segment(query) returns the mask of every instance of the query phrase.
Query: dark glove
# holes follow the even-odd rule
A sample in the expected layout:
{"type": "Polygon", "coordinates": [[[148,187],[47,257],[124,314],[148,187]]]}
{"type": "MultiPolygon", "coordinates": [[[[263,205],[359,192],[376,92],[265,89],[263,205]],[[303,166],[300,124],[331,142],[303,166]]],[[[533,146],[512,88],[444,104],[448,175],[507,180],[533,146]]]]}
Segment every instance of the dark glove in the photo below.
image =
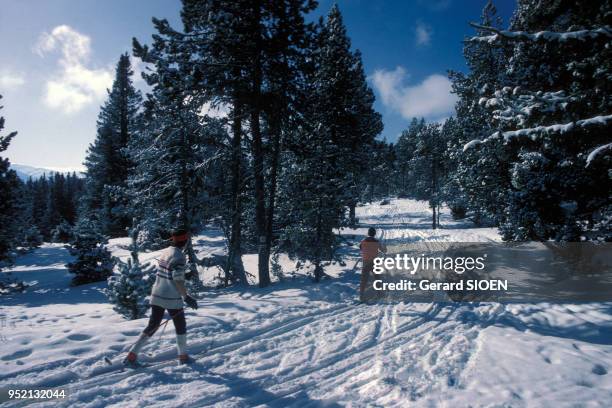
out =
{"type": "Polygon", "coordinates": [[[198,309],[198,305],[196,299],[195,299],[189,295],[187,295],[186,297],[185,295],[184,301],[187,305],[188,306],[193,309],[196,310],[198,309]]]}

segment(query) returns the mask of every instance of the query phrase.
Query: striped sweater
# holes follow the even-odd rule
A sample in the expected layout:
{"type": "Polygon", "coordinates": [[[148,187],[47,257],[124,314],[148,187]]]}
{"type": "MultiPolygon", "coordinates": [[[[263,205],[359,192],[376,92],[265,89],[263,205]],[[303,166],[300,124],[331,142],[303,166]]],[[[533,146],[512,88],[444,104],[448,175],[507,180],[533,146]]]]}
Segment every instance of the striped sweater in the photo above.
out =
{"type": "Polygon", "coordinates": [[[174,281],[185,281],[185,272],[186,258],[182,251],[178,248],[171,246],[162,251],[161,255],[158,261],[158,265],[156,279],[152,289],[151,300],[151,305],[156,305],[168,309],[179,309],[183,307],[183,300],[176,287],[174,281]]]}

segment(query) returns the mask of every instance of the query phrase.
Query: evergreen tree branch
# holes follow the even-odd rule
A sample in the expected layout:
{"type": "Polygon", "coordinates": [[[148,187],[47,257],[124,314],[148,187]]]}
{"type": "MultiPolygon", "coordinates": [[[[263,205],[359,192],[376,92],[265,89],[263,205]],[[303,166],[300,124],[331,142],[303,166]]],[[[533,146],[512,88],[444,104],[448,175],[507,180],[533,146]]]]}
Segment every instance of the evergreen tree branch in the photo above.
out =
{"type": "Polygon", "coordinates": [[[494,33],[493,35],[485,36],[475,36],[465,41],[470,42],[483,42],[492,43],[502,39],[513,41],[555,41],[564,42],[570,40],[575,40],[584,41],[601,37],[612,38],[612,27],[605,26],[594,29],[588,29],[573,31],[562,32],[548,31],[541,31],[534,33],[529,33],[525,31],[515,31],[503,30],[493,27],[486,26],[471,22],[469,24],[476,29],[494,33]]]}

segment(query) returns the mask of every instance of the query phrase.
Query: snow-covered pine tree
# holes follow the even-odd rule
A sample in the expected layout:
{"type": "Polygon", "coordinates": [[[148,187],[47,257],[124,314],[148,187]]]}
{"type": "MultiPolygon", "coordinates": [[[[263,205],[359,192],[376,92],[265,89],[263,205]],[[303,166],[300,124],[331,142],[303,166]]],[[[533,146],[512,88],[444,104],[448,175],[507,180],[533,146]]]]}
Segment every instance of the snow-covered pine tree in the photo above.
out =
{"type": "Polygon", "coordinates": [[[77,214],[77,205],[76,201],[83,184],[76,180],[76,176],[55,173],[49,181],[49,194],[47,204],[47,209],[45,215],[45,223],[51,231],[65,220],[72,226],[76,222],[77,214]]]}
{"type": "Polygon", "coordinates": [[[73,286],[106,280],[112,273],[115,260],[110,253],[105,247],[106,239],[100,232],[100,226],[90,219],[83,217],[78,222],[74,230],[74,235],[69,249],[70,253],[76,259],[66,265],[70,272],[76,275],[72,279],[73,286]]]}
{"type": "Polygon", "coordinates": [[[395,166],[396,162],[395,147],[393,144],[389,144],[384,140],[375,142],[369,156],[369,163],[368,168],[364,175],[360,178],[360,182],[358,185],[360,192],[359,202],[368,203],[381,199],[386,199],[395,192],[396,170],[395,166]]]}
{"type": "Polygon", "coordinates": [[[50,231],[45,224],[45,214],[49,193],[48,181],[46,176],[37,180],[33,180],[26,185],[29,191],[29,196],[31,200],[31,213],[32,223],[40,230],[44,240],[51,240],[50,231]]]}
{"type": "MultiPolygon", "coordinates": [[[[10,169],[10,163],[8,159],[0,157],[0,269],[3,263],[10,261],[10,254],[16,243],[16,238],[18,234],[18,227],[15,223],[17,206],[18,194],[21,184],[15,172],[10,169]]],[[[0,153],[7,149],[12,139],[16,136],[17,132],[14,131],[5,135],[0,135],[0,153]]],[[[0,116],[0,133],[4,128],[5,121],[4,117],[0,116]]]]}
{"type": "MultiPolygon", "coordinates": [[[[473,221],[477,224],[493,221],[499,223],[503,214],[504,202],[503,193],[509,186],[508,166],[505,158],[508,153],[504,146],[486,146],[479,152],[463,149],[464,145],[471,140],[486,138],[496,130],[496,126],[484,106],[479,104],[479,100],[488,95],[492,95],[495,89],[502,87],[505,81],[508,47],[501,45],[497,46],[486,42],[465,41],[463,53],[469,69],[468,73],[450,71],[449,75],[452,82],[452,89],[459,99],[455,107],[457,124],[456,129],[444,136],[448,139],[447,159],[453,169],[452,174],[445,186],[445,197],[450,206],[466,206],[473,221]]],[[[493,2],[489,0],[483,10],[480,22],[482,26],[501,27],[502,21],[498,16],[493,2]]],[[[486,34],[480,30],[478,34],[486,34]]]]}
{"type": "MultiPolygon", "coordinates": [[[[227,141],[227,134],[222,121],[203,114],[200,99],[192,96],[190,87],[192,83],[188,78],[193,67],[190,61],[191,56],[173,45],[172,40],[157,36],[152,49],[134,42],[135,55],[155,66],[154,72],[142,75],[152,89],[145,103],[145,109],[142,119],[142,130],[130,143],[128,150],[130,159],[136,164],[129,177],[129,191],[138,210],[136,215],[139,230],[160,228],[167,232],[177,228],[184,228],[191,232],[198,231],[213,215],[207,210],[210,190],[205,190],[211,183],[210,167],[228,151],[223,144],[227,141]]],[[[197,260],[190,241],[186,247],[190,270],[197,283],[197,260]]],[[[160,32],[171,30],[165,21],[155,21],[160,32]]]]}
{"type": "Polygon", "coordinates": [[[441,133],[441,126],[436,123],[426,124],[418,130],[414,153],[409,162],[409,173],[415,180],[413,195],[418,199],[427,199],[432,210],[432,228],[436,229],[439,225],[439,212],[442,202],[442,188],[445,178],[445,170],[443,160],[443,155],[446,148],[446,145],[441,133]]]}
{"type": "Polygon", "coordinates": [[[154,42],[150,48],[134,40],[134,53],[146,62],[154,64],[159,73],[150,75],[148,80],[158,83],[160,88],[181,90],[191,106],[229,107],[231,138],[228,144],[225,137],[217,141],[217,146],[225,146],[226,152],[218,158],[229,164],[228,179],[229,183],[223,220],[228,237],[228,253],[227,262],[224,266],[226,284],[231,282],[246,284],[247,280],[242,261],[242,204],[244,187],[243,178],[244,157],[243,153],[244,133],[243,123],[248,115],[245,105],[250,85],[247,67],[250,63],[248,50],[252,45],[245,10],[252,8],[248,1],[184,0],[181,13],[185,34],[174,30],[167,21],[154,19],[154,24],[158,33],[154,37],[154,42]],[[176,66],[181,70],[179,77],[171,69],[176,66]]]}
{"type": "Polygon", "coordinates": [[[356,226],[355,209],[361,193],[360,188],[363,179],[372,166],[379,164],[373,161],[374,157],[372,153],[375,147],[376,138],[383,130],[382,116],[374,108],[375,97],[367,82],[360,51],[353,52],[354,64],[346,74],[351,80],[350,90],[347,94],[348,99],[345,103],[345,117],[338,117],[340,123],[346,121],[349,125],[345,128],[346,135],[343,139],[347,153],[349,187],[347,204],[349,209],[348,222],[350,226],[356,226]]]}
{"type": "Polygon", "coordinates": [[[505,240],[535,239],[539,240],[554,239],[559,240],[612,239],[612,234],[606,221],[610,219],[610,193],[612,186],[609,149],[612,124],[610,86],[612,32],[609,25],[610,1],[592,2],[586,1],[566,2],[521,0],[509,30],[475,25],[477,29],[488,33],[470,41],[511,49],[505,86],[496,88],[492,95],[480,97],[479,104],[489,109],[491,118],[500,131],[466,145],[466,149],[474,148],[483,156],[481,149],[491,146],[507,153],[502,158],[511,184],[502,194],[505,203],[501,230],[505,240]]]}
{"type": "Polygon", "coordinates": [[[458,146],[458,141],[462,136],[462,129],[458,120],[454,117],[450,117],[444,123],[440,131],[440,137],[444,146],[442,154],[442,167],[445,178],[442,180],[441,193],[442,202],[445,202],[448,206],[454,219],[462,219],[466,218],[469,207],[468,201],[457,176],[459,159],[462,154],[462,146],[458,146]]]}
{"type": "MultiPolygon", "coordinates": [[[[343,221],[346,198],[342,191],[345,182],[343,170],[339,165],[342,150],[331,141],[331,135],[324,126],[320,125],[316,128],[309,128],[305,123],[302,132],[295,134],[303,144],[300,149],[284,155],[281,195],[283,198],[279,204],[284,226],[281,241],[281,249],[286,250],[290,257],[303,261],[309,261],[314,267],[314,277],[317,282],[324,276],[323,262],[333,260],[337,244],[334,228],[340,227],[343,221]]],[[[314,114],[310,117],[315,120],[314,114]]]]}
{"type": "Polygon", "coordinates": [[[59,241],[54,238],[54,232],[58,229],[67,231],[72,229],[77,217],[77,206],[80,200],[84,185],[83,179],[73,174],[55,174],[51,177],[44,176],[38,179],[30,179],[23,185],[20,202],[19,219],[20,225],[36,227],[42,235],[44,241],[69,242],[71,238],[65,235],[59,241]]]}
{"type": "Polygon", "coordinates": [[[131,165],[124,151],[131,137],[137,130],[138,113],[142,100],[141,93],[133,87],[132,77],[133,73],[128,53],[121,55],[117,64],[115,74],[115,79],[106,101],[102,107],[98,117],[96,140],[89,147],[85,163],[87,169],[86,178],[85,213],[97,219],[102,228],[102,233],[112,237],[125,236],[131,220],[128,205],[129,199],[123,195],[129,169],[131,165]]]}
{"type": "Polygon", "coordinates": [[[221,102],[231,106],[233,123],[232,159],[232,193],[235,202],[231,209],[232,224],[229,249],[230,263],[236,262],[241,232],[240,219],[252,214],[252,223],[247,223],[246,237],[256,241],[248,244],[258,249],[258,273],[260,287],[270,284],[269,263],[272,241],[279,159],[281,151],[281,137],[289,122],[295,98],[295,85],[299,80],[299,61],[303,56],[309,29],[303,15],[314,9],[316,2],[309,0],[287,0],[272,2],[243,0],[230,2],[200,1],[184,1],[182,14],[188,36],[182,38],[174,33],[174,38],[192,55],[200,56],[193,64],[194,92],[216,102],[221,102]],[[241,168],[242,117],[248,120],[250,135],[250,169],[241,168]],[[245,209],[240,204],[240,188],[248,187],[253,192],[251,200],[245,203],[245,209]],[[239,175],[250,171],[249,184],[239,182],[239,175]]]}
{"type": "MultiPolygon", "coordinates": [[[[145,232],[139,234],[139,240],[144,240],[147,245],[161,241],[168,232],[183,225],[191,232],[198,231],[212,215],[207,204],[209,197],[207,193],[209,164],[217,159],[217,149],[211,144],[211,140],[220,140],[226,133],[220,122],[211,118],[202,118],[185,105],[177,106],[178,100],[171,102],[155,90],[146,104],[153,110],[147,113],[146,128],[131,142],[128,150],[135,166],[131,172],[128,183],[132,202],[136,207],[135,216],[138,229],[145,232]]],[[[187,252],[191,271],[196,272],[197,259],[190,244],[187,244],[187,252]]]]}
{"type": "Polygon", "coordinates": [[[249,2],[255,7],[247,19],[253,41],[251,49],[252,55],[248,69],[250,74],[251,92],[247,101],[247,106],[250,112],[250,130],[252,141],[251,145],[255,226],[258,251],[258,270],[259,286],[264,287],[270,284],[270,273],[269,269],[275,207],[275,198],[277,186],[278,164],[281,148],[280,141],[281,133],[288,124],[291,115],[295,108],[293,101],[299,92],[299,88],[295,84],[300,78],[299,68],[307,45],[309,30],[304,20],[304,15],[316,7],[312,0],[285,0],[277,2],[249,2]]]}
{"type": "Polygon", "coordinates": [[[309,0],[285,0],[275,2],[263,3],[267,20],[266,29],[269,33],[265,38],[264,46],[263,77],[264,91],[261,95],[263,104],[264,136],[263,141],[264,167],[269,170],[262,172],[265,177],[263,185],[264,191],[263,197],[268,202],[262,205],[261,194],[256,195],[256,204],[260,211],[260,222],[256,230],[264,233],[265,239],[258,238],[258,269],[260,286],[265,286],[269,281],[269,265],[276,266],[273,260],[270,264],[270,256],[275,238],[275,224],[278,220],[277,209],[278,182],[281,171],[281,156],[285,147],[283,142],[286,134],[293,132],[296,122],[295,118],[300,116],[301,104],[304,100],[301,96],[304,69],[314,33],[314,25],[305,23],[305,15],[316,7],[316,2],[309,0]],[[261,216],[261,207],[265,207],[265,217],[261,216]]]}
{"type": "MultiPolygon", "coordinates": [[[[244,272],[241,259],[244,212],[243,205],[245,187],[250,187],[253,193],[247,209],[253,216],[253,227],[248,231],[256,242],[251,243],[259,252],[259,282],[262,287],[269,283],[269,262],[275,207],[278,165],[281,148],[280,139],[288,124],[295,93],[296,76],[300,75],[298,61],[302,56],[308,29],[303,15],[315,7],[315,2],[308,0],[288,0],[275,2],[243,1],[184,1],[182,12],[185,34],[173,30],[165,20],[155,20],[159,34],[149,54],[154,55],[167,48],[176,50],[176,57],[188,62],[189,70],[183,78],[183,88],[195,102],[214,106],[225,105],[230,109],[232,139],[228,147],[229,159],[223,159],[230,167],[229,181],[231,205],[227,206],[226,217],[229,245],[227,273],[233,275],[230,280],[244,282],[244,272]],[[244,146],[251,149],[249,168],[245,168],[244,146]],[[248,124],[251,138],[245,141],[243,123],[248,124]],[[248,184],[241,176],[250,171],[248,184]]],[[[147,52],[138,43],[135,48],[147,52]]],[[[166,57],[174,58],[167,52],[166,57]]]]}
{"type": "Polygon", "coordinates": [[[64,186],[65,182],[63,175],[57,173],[50,177],[49,182],[49,191],[44,218],[44,223],[50,231],[62,222],[62,210],[65,204],[64,186]]]}
{"type": "Polygon", "coordinates": [[[417,180],[412,173],[411,161],[415,153],[418,140],[420,133],[425,126],[425,122],[423,118],[419,119],[413,118],[408,127],[400,135],[395,146],[396,172],[394,175],[395,183],[395,193],[401,198],[409,197],[416,198],[415,194],[416,188],[415,184],[417,180]]]}
{"type": "Polygon", "coordinates": [[[323,261],[333,261],[337,244],[334,229],[344,225],[345,209],[356,202],[355,178],[363,176],[364,168],[368,164],[367,153],[381,129],[380,116],[372,109],[373,97],[365,81],[359,53],[351,52],[350,45],[339,9],[334,5],[328,16],[325,24],[321,24],[310,58],[312,65],[306,68],[303,94],[305,99],[301,114],[303,119],[294,133],[287,137],[287,146],[290,151],[283,157],[284,162],[283,187],[281,191],[283,211],[285,220],[284,245],[292,257],[309,261],[313,264],[315,281],[319,281],[323,275],[323,261]]]}
{"type": "Polygon", "coordinates": [[[43,237],[41,233],[35,225],[31,224],[21,232],[21,240],[20,245],[27,250],[32,250],[42,245],[43,241],[43,237]]]}
{"type": "Polygon", "coordinates": [[[355,225],[355,206],[359,198],[358,184],[369,164],[369,153],[376,137],[382,130],[382,120],[380,114],[373,109],[374,95],[367,83],[359,51],[351,52],[351,44],[338,5],[334,4],[328,15],[320,34],[319,49],[316,53],[317,74],[315,79],[320,97],[318,108],[322,117],[322,124],[328,127],[333,143],[341,150],[344,184],[342,188],[346,200],[345,204],[349,209],[348,224],[355,225]]]}
{"type": "Polygon", "coordinates": [[[53,242],[62,243],[67,243],[73,240],[73,226],[65,220],[61,220],[63,221],[55,227],[51,232],[51,238],[53,242]]]}
{"type": "Polygon", "coordinates": [[[107,279],[108,287],[105,292],[114,310],[125,318],[131,320],[138,319],[144,317],[149,307],[149,298],[152,286],[155,280],[155,266],[148,264],[141,264],[138,255],[138,246],[134,236],[130,247],[131,253],[131,257],[125,262],[117,260],[116,271],[107,279]]]}

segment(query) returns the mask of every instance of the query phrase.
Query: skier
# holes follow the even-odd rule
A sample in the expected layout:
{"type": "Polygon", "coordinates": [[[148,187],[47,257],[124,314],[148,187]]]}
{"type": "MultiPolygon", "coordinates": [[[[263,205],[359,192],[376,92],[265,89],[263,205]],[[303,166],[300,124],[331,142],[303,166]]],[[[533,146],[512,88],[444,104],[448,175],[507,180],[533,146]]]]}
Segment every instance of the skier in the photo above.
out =
{"type": "Polygon", "coordinates": [[[374,259],[381,253],[386,253],[387,247],[375,238],[376,232],[375,228],[370,227],[367,234],[368,236],[361,241],[359,246],[362,259],[362,269],[360,283],[360,301],[362,302],[366,301],[364,296],[370,273],[372,273],[374,264],[374,259]]]}
{"type": "Polygon", "coordinates": [[[131,348],[124,362],[133,366],[137,365],[137,355],[142,348],[154,334],[161,324],[165,310],[168,310],[176,331],[176,339],[179,362],[183,364],[189,363],[193,360],[188,356],[186,348],[186,323],[183,302],[193,309],[198,309],[197,301],[188,294],[185,285],[185,274],[186,258],[181,249],[185,246],[190,236],[186,230],[180,229],[173,232],[171,237],[172,245],[163,250],[159,259],[156,280],[153,286],[151,296],[151,313],[148,325],[144,330],[137,341],[131,348]]]}

